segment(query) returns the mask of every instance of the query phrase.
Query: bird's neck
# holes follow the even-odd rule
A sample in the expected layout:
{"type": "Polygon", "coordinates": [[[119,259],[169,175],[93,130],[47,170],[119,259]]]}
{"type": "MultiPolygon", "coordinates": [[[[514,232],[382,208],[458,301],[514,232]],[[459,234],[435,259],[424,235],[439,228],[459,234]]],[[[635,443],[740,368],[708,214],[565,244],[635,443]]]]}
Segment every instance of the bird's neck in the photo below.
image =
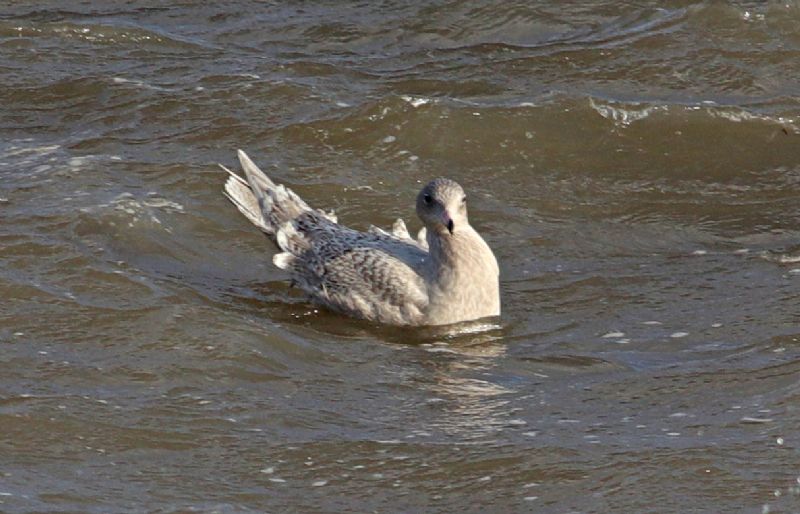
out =
{"type": "Polygon", "coordinates": [[[467,263],[464,258],[474,252],[474,248],[478,235],[470,225],[463,225],[451,234],[446,231],[438,232],[429,228],[427,232],[427,240],[432,259],[436,265],[435,274],[441,278],[456,279],[460,274],[460,269],[467,263]]]}
{"type": "Polygon", "coordinates": [[[472,227],[463,225],[452,234],[447,232],[437,233],[430,231],[427,236],[430,255],[432,281],[431,282],[429,311],[428,315],[439,323],[452,323],[468,319],[500,315],[500,306],[498,272],[497,262],[489,247],[472,227]]]}

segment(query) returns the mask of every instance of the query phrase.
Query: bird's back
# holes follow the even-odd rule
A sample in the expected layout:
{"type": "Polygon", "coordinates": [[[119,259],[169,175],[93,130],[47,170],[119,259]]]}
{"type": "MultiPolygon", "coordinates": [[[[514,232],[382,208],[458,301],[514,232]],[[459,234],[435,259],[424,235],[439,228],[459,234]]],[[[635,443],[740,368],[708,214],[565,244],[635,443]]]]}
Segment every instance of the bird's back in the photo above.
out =
{"type": "Polygon", "coordinates": [[[314,300],[334,310],[359,318],[396,325],[424,323],[428,302],[426,268],[428,253],[416,242],[381,231],[360,232],[338,224],[333,214],[311,208],[292,191],[271,181],[241,150],[239,156],[247,178],[246,182],[231,172],[225,190],[227,196],[245,216],[273,240],[282,251],[274,256],[273,261],[277,266],[290,272],[293,283],[310,295],[314,300]]]}
{"type": "Polygon", "coordinates": [[[423,324],[428,302],[426,279],[427,252],[414,243],[378,234],[353,230],[310,212],[298,217],[281,247],[289,255],[280,263],[291,272],[295,284],[308,293],[317,301],[335,310],[356,317],[388,324],[423,324]]]}

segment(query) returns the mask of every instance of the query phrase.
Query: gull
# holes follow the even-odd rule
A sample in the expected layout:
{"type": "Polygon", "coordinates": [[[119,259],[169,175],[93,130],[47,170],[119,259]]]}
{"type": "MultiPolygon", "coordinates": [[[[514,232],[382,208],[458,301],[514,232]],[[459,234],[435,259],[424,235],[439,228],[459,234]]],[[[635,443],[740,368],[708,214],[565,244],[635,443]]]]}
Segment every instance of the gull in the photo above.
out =
{"type": "Polygon", "coordinates": [[[467,198],[460,184],[446,178],[436,178],[423,187],[416,199],[416,213],[425,226],[414,240],[401,219],[396,220],[390,232],[371,225],[368,231],[358,231],[339,224],[334,213],[312,208],[290,189],[272,180],[240,149],[238,155],[246,180],[222,165],[229,176],[224,187],[224,194],[244,216],[272,240],[281,251],[273,256],[273,263],[290,274],[292,282],[309,295],[312,301],[338,313],[389,325],[408,326],[444,325],[500,315],[499,270],[496,258],[485,241],[469,223],[467,213],[467,198]]]}

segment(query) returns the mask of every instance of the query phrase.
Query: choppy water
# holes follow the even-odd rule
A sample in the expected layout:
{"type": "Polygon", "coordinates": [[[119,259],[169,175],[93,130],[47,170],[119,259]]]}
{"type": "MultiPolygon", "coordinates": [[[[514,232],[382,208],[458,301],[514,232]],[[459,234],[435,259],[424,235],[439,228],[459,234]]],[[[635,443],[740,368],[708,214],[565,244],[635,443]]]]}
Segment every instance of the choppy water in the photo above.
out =
{"type": "Polygon", "coordinates": [[[0,512],[799,512],[800,495],[800,5],[796,2],[391,2],[336,3],[60,1],[0,3],[0,512]],[[220,194],[224,176],[214,163],[232,164],[239,146],[315,205],[337,209],[340,219],[360,228],[410,217],[419,182],[440,174],[459,180],[471,194],[471,217],[501,261],[504,312],[498,326],[466,327],[460,334],[375,327],[316,310],[289,288],[270,260],[273,249],[220,194]]]}

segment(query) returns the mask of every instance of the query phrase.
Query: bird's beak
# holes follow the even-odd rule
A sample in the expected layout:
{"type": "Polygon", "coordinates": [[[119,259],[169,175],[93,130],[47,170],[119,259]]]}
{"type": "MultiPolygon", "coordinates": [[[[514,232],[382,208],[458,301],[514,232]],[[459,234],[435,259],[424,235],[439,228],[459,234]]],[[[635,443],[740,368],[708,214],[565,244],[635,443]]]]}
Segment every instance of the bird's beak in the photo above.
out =
{"type": "Polygon", "coordinates": [[[452,236],[454,228],[454,223],[451,217],[448,212],[444,211],[443,216],[442,222],[452,236]]]}

